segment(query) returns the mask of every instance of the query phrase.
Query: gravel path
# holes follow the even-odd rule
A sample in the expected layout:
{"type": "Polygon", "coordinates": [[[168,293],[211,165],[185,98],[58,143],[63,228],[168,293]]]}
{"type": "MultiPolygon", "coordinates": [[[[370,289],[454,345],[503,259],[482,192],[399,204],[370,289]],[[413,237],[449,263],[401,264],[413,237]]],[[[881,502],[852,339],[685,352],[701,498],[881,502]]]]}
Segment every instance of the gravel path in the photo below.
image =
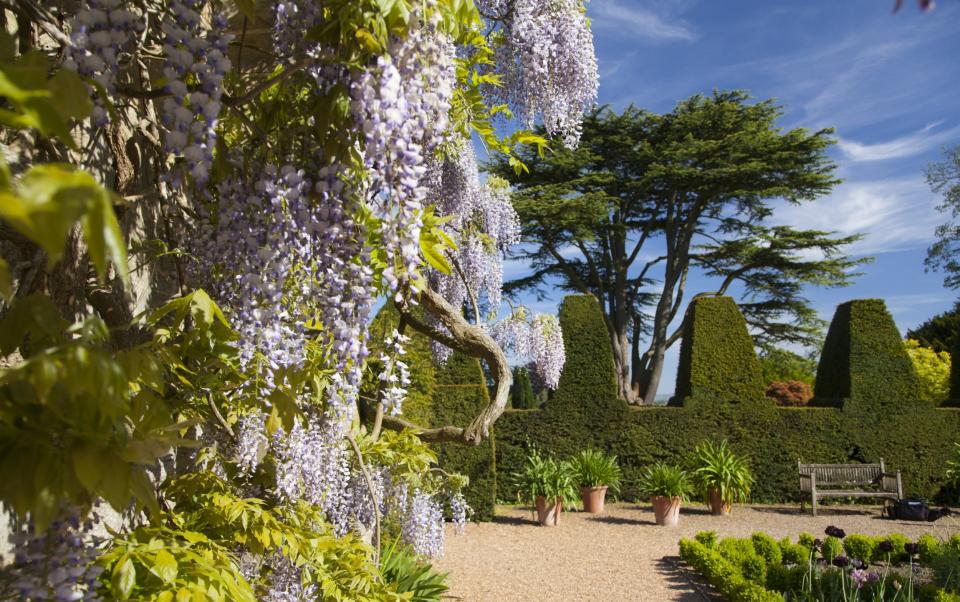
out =
{"type": "Polygon", "coordinates": [[[708,529],[717,531],[720,536],[746,536],[760,529],[778,539],[807,531],[819,536],[828,525],[837,525],[848,533],[881,534],[898,532],[914,539],[926,531],[943,538],[960,531],[960,519],[948,517],[935,523],[914,523],[881,519],[879,507],[822,506],[818,518],[799,513],[798,506],[736,506],[731,517],[713,517],[701,506],[683,508],[678,528],[656,527],[650,505],[610,504],[603,516],[565,511],[558,527],[539,527],[526,508],[506,506],[498,508],[498,518],[492,523],[468,523],[466,534],[458,536],[448,532],[445,556],[436,563],[437,568],[450,574],[451,596],[471,602],[554,602],[603,600],[611,602],[703,601],[717,599],[678,562],[678,540],[708,529]]]}

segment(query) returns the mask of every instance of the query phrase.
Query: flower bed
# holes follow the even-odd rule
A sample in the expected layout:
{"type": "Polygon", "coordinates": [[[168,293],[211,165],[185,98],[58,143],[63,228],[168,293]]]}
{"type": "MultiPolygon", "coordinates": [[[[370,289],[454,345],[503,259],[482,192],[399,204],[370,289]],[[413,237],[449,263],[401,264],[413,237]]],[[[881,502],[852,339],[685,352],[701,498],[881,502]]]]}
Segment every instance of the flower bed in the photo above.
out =
{"type": "Polygon", "coordinates": [[[718,541],[715,531],[702,531],[692,540],[680,540],[681,558],[703,576],[732,602],[761,602],[785,600],[801,602],[840,601],[885,602],[889,601],[920,602],[960,602],[960,533],[944,542],[930,535],[922,535],[915,543],[898,534],[875,537],[854,534],[848,535],[840,528],[828,527],[822,540],[804,532],[795,543],[788,538],[777,541],[765,533],[755,533],[748,539],[725,538],[718,541]]]}

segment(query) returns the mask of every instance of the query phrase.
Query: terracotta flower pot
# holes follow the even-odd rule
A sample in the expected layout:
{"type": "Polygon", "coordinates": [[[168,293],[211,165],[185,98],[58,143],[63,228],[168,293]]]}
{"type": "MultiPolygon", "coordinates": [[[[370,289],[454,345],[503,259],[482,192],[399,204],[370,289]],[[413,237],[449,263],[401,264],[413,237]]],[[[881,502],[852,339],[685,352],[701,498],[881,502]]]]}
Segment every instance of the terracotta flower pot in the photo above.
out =
{"type": "Polygon", "coordinates": [[[536,508],[539,523],[543,526],[557,526],[559,522],[559,518],[562,511],[562,498],[555,498],[548,503],[544,496],[537,496],[536,501],[536,508]]]}
{"type": "Polygon", "coordinates": [[[676,526],[678,523],[681,497],[652,496],[651,501],[655,515],[655,520],[657,525],[668,526],[676,526]]]}
{"type": "Polygon", "coordinates": [[[596,487],[581,487],[580,491],[584,510],[586,513],[599,514],[603,513],[605,501],[605,496],[609,486],[598,486],[596,487]]]}
{"type": "Polygon", "coordinates": [[[721,498],[721,494],[719,490],[710,487],[708,494],[709,494],[709,502],[712,514],[716,516],[725,515],[730,515],[732,508],[732,504],[729,502],[724,502],[721,498]]]}

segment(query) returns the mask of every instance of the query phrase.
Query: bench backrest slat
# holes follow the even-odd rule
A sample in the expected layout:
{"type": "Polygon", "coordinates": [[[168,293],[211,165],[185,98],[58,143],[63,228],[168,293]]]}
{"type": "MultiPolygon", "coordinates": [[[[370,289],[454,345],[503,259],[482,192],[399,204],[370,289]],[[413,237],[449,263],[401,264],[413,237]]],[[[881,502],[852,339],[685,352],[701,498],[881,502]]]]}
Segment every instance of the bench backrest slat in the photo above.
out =
{"type": "Polygon", "coordinates": [[[835,464],[798,464],[799,474],[815,474],[817,484],[870,484],[879,480],[883,471],[882,464],[853,464],[849,465],[835,464]]]}

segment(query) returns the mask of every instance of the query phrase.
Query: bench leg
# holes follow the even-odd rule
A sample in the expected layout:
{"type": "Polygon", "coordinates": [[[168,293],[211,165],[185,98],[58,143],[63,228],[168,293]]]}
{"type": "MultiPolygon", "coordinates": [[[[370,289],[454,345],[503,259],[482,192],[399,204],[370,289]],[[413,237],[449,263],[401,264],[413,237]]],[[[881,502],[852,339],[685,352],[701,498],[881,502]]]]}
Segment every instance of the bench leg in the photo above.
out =
{"type": "Polygon", "coordinates": [[[805,513],[805,503],[806,501],[804,497],[801,497],[800,506],[800,510],[801,514],[805,513]]]}
{"type": "Polygon", "coordinates": [[[812,516],[816,517],[817,515],[817,507],[818,507],[816,495],[812,496],[812,516]]]}

